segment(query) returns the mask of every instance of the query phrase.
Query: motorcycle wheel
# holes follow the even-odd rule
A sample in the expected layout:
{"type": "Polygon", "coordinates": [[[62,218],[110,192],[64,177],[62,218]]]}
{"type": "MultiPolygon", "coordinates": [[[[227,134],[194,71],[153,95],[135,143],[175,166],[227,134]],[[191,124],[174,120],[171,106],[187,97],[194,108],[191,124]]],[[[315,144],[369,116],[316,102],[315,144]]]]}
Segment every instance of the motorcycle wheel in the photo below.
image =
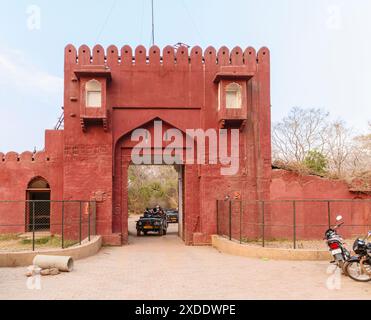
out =
{"type": "Polygon", "coordinates": [[[348,273],[347,268],[348,264],[347,260],[346,262],[343,262],[342,269],[341,267],[343,273],[345,276],[349,276],[348,273]]]}
{"type": "Polygon", "coordinates": [[[137,235],[138,237],[141,236],[141,233],[138,229],[137,231],[137,235]]]}
{"type": "Polygon", "coordinates": [[[346,268],[345,270],[346,263],[343,259],[343,255],[341,254],[339,254],[334,257],[337,265],[340,270],[341,268],[342,273],[345,275],[347,275],[346,268]]]}
{"type": "MultiPolygon", "coordinates": [[[[360,282],[367,282],[371,281],[371,275],[363,273],[362,274],[361,266],[359,261],[354,261],[346,263],[346,272],[349,277],[354,280],[360,282]]],[[[367,267],[371,269],[371,266],[369,266],[367,267]]]]}

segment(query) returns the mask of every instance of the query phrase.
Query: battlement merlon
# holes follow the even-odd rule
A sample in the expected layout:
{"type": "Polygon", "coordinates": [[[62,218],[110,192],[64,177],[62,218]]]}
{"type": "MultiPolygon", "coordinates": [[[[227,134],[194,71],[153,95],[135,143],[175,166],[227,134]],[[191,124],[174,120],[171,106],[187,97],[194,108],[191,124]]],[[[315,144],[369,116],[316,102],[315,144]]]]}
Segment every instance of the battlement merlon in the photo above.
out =
{"type": "Polygon", "coordinates": [[[248,47],[243,51],[240,47],[236,47],[231,50],[224,46],[217,51],[214,47],[210,46],[203,51],[201,47],[197,46],[190,49],[186,46],[182,46],[178,48],[171,46],[166,46],[161,50],[156,46],[152,46],[148,51],[144,46],[140,45],[133,50],[129,45],[124,45],[119,52],[118,47],[111,45],[106,50],[100,45],[96,45],[92,50],[84,44],[77,49],[70,44],[65,47],[65,65],[90,66],[121,66],[132,67],[145,65],[150,66],[175,66],[190,65],[195,67],[204,65],[209,66],[244,66],[251,72],[255,72],[258,64],[269,64],[270,53],[268,48],[262,47],[258,52],[252,47],[248,47]]]}

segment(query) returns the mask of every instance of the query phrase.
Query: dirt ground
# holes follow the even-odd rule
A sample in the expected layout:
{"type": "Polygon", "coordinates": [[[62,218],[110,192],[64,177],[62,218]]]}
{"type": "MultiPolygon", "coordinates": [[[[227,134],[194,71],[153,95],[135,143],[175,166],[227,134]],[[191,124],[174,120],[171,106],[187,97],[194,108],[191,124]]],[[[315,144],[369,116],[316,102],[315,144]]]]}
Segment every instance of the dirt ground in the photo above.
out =
{"type": "Polygon", "coordinates": [[[134,235],[134,216],[130,222],[131,235],[130,245],[122,247],[105,247],[96,255],[83,260],[76,261],[74,271],[53,277],[42,277],[41,290],[29,290],[26,285],[25,268],[0,268],[0,299],[168,299],[345,299],[371,299],[371,283],[358,283],[342,276],[336,290],[329,290],[325,283],[331,275],[327,274],[329,264],[325,262],[285,261],[275,261],[263,259],[252,259],[222,254],[210,247],[186,247],[177,236],[177,225],[171,225],[167,236],[161,237],[155,235],[138,237],[134,235]]]}

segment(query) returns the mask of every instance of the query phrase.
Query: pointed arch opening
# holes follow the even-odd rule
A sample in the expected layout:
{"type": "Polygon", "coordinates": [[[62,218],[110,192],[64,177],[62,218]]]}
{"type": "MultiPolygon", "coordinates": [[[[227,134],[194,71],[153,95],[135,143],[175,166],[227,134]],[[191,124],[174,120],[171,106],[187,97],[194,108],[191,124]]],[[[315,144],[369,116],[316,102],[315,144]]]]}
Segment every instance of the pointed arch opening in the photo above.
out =
{"type": "MultiPolygon", "coordinates": [[[[115,167],[114,184],[118,191],[114,197],[114,205],[117,213],[113,218],[113,231],[122,233],[124,243],[129,243],[129,233],[133,238],[137,234],[136,223],[140,216],[144,214],[142,204],[152,210],[158,204],[168,216],[168,237],[179,237],[186,243],[191,243],[190,231],[188,227],[186,212],[190,206],[191,201],[186,202],[186,190],[191,190],[186,188],[186,178],[190,181],[194,168],[190,165],[169,163],[163,159],[159,160],[158,156],[162,155],[171,142],[174,149],[171,154],[176,158],[175,150],[179,151],[178,155],[182,154],[185,160],[187,150],[186,143],[187,133],[163,119],[156,117],[137,126],[123,135],[117,141],[115,145],[115,167]],[[132,151],[138,147],[138,141],[132,141],[132,133],[137,129],[143,129],[141,137],[147,146],[143,146],[142,153],[146,147],[151,160],[149,163],[137,164],[132,161],[132,151]],[[137,203],[136,193],[139,189],[144,192],[146,199],[140,201],[138,208],[130,207],[128,203],[137,203]],[[157,129],[163,139],[162,145],[154,145],[155,137],[155,130],[156,122],[162,122],[157,129]],[[175,142],[173,134],[178,134],[182,137],[175,142]],[[163,194],[163,199],[158,198],[158,194],[163,194]],[[156,182],[161,181],[159,190],[156,182]],[[133,180],[139,183],[133,187],[133,180]],[[180,130],[176,132],[169,130],[180,130]]],[[[140,235],[156,235],[155,229],[146,229],[142,228],[140,235]]],[[[194,154],[197,158],[197,142],[195,142],[194,154]]],[[[191,180],[196,184],[198,180],[191,180]]],[[[194,187],[193,191],[198,189],[194,187]]]]}

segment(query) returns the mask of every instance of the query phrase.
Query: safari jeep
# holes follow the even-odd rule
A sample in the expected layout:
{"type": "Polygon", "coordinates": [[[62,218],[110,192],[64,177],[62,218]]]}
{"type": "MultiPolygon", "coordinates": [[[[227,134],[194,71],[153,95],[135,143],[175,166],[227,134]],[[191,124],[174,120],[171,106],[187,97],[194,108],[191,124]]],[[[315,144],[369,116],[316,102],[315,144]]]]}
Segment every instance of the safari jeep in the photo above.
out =
{"type": "Polygon", "coordinates": [[[167,231],[168,224],[167,221],[166,216],[153,215],[151,216],[145,215],[147,216],[143,216],[136,222],[137,236],[141,236],[141,232],[145,235],[146,235],[150,232],[154,232],[159,233],[160,236],[165,235],[166,235],[167,231]]]}

